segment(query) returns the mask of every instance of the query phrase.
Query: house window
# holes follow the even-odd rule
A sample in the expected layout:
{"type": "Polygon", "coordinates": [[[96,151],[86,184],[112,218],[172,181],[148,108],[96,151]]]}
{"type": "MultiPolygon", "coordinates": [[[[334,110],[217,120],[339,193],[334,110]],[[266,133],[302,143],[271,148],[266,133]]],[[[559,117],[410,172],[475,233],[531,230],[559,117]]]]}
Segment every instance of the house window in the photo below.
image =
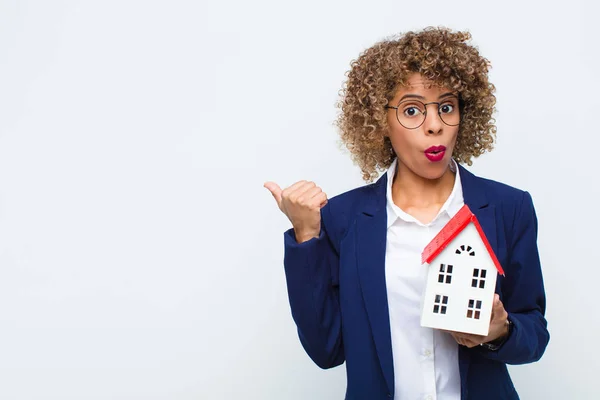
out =
{"type": "Polygon", "coordinates": [[[481,289],[485,288],[486,271],[485,269],[481,269],[475,268],[473,272],[472,285],[473,288],[481,288],[481,289]]]}
{"type": "Polygon", "coordinates": [[[460,247],[456,249],[455,253],[457,254],[461,254],[464,252],[468,253],[469,256],[475,256],[475,252],[471,246],[465,245],[461,245],[460,247]]]}
{"type": "Polygon", "coordinates": [[[451,265],[441,264],[440,266],[438,278],[438,283],[443,283],[450,284],[451,282],[452,277],[453,265],[451,265]]]}
{"type": "Polygon", "coordinates": [[[468,318],[480,319],[480,312],[482,305],[482,301],[478,300],[470,299],[468,304],[467,317],[468,318]]]}
{"type": "Polygon", "coordinates": [[[440,314],[446,314],[447,307],[448,301],[448,296],[436,295],[435,298],[433,310],[433,313],[440,314]]]}

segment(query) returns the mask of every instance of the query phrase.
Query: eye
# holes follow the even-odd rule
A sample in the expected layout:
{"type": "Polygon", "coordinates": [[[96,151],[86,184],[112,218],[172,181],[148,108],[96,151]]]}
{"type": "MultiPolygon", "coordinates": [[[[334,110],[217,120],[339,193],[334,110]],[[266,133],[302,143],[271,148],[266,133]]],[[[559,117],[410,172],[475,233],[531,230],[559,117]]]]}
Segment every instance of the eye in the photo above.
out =
{"type": "Polygon", "coordinates": [[[439,112],[443,114],[448,114],[453,112],[455,108],[456,107],[452,104],[448,103],[446,104],[442,104],[439,108],[439,112]]]}
{"type": "Polygon", "coordinates": [[[423,112],[417,107],[415,106],[409,106],[405,108],[403,112],[405,116],[409,117],[413,117],[417,116],[423,112]]]}

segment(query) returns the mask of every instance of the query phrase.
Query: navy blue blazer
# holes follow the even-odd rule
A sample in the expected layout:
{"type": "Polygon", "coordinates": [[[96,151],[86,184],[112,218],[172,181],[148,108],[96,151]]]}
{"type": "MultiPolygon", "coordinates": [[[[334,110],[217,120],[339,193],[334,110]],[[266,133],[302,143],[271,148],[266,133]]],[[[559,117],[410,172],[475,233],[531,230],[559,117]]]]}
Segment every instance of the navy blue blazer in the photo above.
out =
{"type": "MultiPolygon", "coordinates": [[[[346,400],[372,400],[393,398],[395,389],[388,304],[385,277],[386,227],[386,173],[378,181],[331,198],[321,210],[321,232],[319,237],[297,244],[292,228],[284,233],[285,249],[284,263],[291,310],[303,348],[320,368],[331,368],[346,362],[347,380],[346,400]]],[[[545,317],[545,296],[537,244],[537,220],[530,193],[493,181],[477,177],[459,165],[465,202],[477,217],[493,249],[505,271],[505,276],[498,276],[496,288],[513,324],[510,336],[500,349],[492,351],[479,346],[470,349],[459,345],[459,363],[462,399],[519,399],[505,365],[535,362],[543,355],[549,339],[545,317]]]]}

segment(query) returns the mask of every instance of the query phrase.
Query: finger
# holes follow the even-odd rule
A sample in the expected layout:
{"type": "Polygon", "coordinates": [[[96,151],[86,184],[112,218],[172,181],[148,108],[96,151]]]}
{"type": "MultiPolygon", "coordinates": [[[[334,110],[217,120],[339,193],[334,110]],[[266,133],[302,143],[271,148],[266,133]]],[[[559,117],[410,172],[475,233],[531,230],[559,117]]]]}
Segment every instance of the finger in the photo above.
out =
{"type": "Polygon", "coordinates": [[[460,345],[463,345],[463,339],[461,335],[454,332],[449,332],[457,343],[460,345]]]}
{"type": "Polygon", "coordinates": [[[278,205],[282,204],[281,203],[282,195],[282,190],[278,184],[270,181],[265,183],[263,186],[269,190],[275,199],[278,205]]]}
{"type": "Polygon", "coordinates": [[[459,343],[459,339],[460,340],[453,332],[447,331],[446,332],[450,334],[457,343],[459,343]]]}
{"type": "Polygon", "coordinates": [[[499,296],[496,292],[494,295],[493,305],[492,307],[490,320],[493,321],[497,317],[499,310],[499,306],[501,303],[499,297],[499,296]]]}
{"type": "Polygon", "coordinates": [[[323,192],[322,191],[321,195],[317,196],[319,201],[320,201],[320,208],[323,208],[328,202],[327,195],[323,192]]]}
{"type": "Polygon", "coordinates": [[[284,189],[283,192],[284,195],[288,196],[296,191],[297,189],[302,187],[308,183],[306,180],[301,180],[297,182],[284,189]]]}
{"type": "Polygon", "coordinates": [[[316,186],[306,191],[303,195],[298,198],[298,202],[301,204],[305,204],[311,206],[318,207],[326,198],[326,196],[324,200],[323,195],[324,193],[320,187],[316,186]]]}
{"type": "Polygon", "coordinates": [[[505,311],[505,309],[502,301],[500,300],[499,299],[497,306],[498,311],[500,312],[505,311]]]}
{"type": "Polygon", "coordinates": [[[495,313],[495,318],[498,319],[504,319],[508,317],[508,314],[506,310],[502,301],[498,300],[497,306],[493,308],[493,313],[495,313]]]}
{"type": "Polygon", "coordinates": [[[450,334],[459,345],[471,348],[479,345],[482,341],[482,336],[453,331],[443,331],[450,334]]]}
{"type": "Polygon", "coordinates": [[[477,346],[480,342],[481,344],[481,340],[477,335],[461,334],[459,338],[459,344],[463,345],[463,346],[471,348],[477,346]]]}
{"type": "Polygon", "coordinates": [[[314,182],[304,180],[296,183],[288,188],[284,189],[283,193],[283,197],[289,199],[293,201],[297,201],[301,197],[303,196],[306,191],[311,189],[316,186],[314,182]]]}
{"type": "Polygon", "coordinates": [[[484,341],[485,340],[485,336],[479,335],[469,334],[465,336],[465,339],[473,343],[478,344],[484,341]]]}
{"type": "Polygon", "coordinates": [[[478,342],[482,340],[483,340],[484,336],[472,334],[464,333],[457,333],[462,340],[470,341],[474,342],[478,342]]]}
{"type": "Polygon", "coordinates": [[[460,340],[462,340],[462,334],[458,332],[454,331],[449,331],[445,330],[443,331],[449,334],[458,342],[460,340]]]}

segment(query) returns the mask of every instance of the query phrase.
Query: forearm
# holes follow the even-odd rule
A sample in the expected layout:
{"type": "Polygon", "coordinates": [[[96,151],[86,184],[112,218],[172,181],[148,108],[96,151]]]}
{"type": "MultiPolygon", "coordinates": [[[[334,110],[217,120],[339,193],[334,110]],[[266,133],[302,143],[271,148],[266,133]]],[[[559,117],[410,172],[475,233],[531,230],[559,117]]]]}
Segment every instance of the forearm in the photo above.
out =
{"type": "Polygon", "coordinates": [[[322,368],[331,368],[344,362],[341,328],[341,318],[337,283],[333,278],[332,269],[336,268],[339,260],[337,255],[323,229],[320,235],[298,244],[293,229],[285,232],[285,254],[284,261],[289,300],[293,318],[297,326],[300,339],[304,348],[313,361],[322,368]]]}
{"type": "Polygon", "coordinates": [[[537,219],[530,195],[525,192],[517,214],[510,249],[510,260],[506,270],[506,276],[501,283],[504,306],[513,325],[509,336],[499,349],[495,351],[487,351],[483,348],[479,349],[488,358],[502,361],[511,364],[520,364],[534,362],[540,359],[544,352],[549,341],[549,335],[545,316],[546,300],[540,261],[537,245],[537,219]]]}

